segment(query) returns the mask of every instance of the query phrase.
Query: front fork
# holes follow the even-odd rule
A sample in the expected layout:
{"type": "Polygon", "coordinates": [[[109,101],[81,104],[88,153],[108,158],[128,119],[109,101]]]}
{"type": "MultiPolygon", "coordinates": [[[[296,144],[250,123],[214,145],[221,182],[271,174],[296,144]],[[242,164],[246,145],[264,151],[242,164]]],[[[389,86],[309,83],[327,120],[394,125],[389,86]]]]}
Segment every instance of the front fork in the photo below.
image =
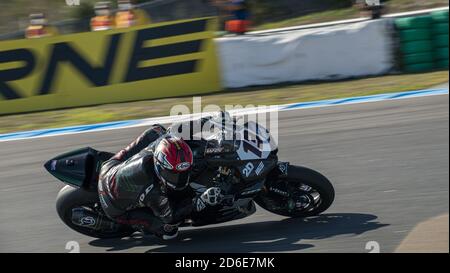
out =
{"type": "Polygon", "coordinates": [[[307,196],[295,196],[291,190],[288,184],[287,180],[284,179],[288,177],[289,162],[278,162],[276,167],[270,176],[270,178],[266,184],[264,189],[264,193],[278,196],[282,201],[283,205],[290,211],[306,208],[311,201],[307,196]]]}
{"type": "Polygon", "coordinates": [[[264,188],[265,193],[269,193],[269,192],[285,197],[289,197],[289,193],[287,190],[286,185],[284,182],[284,178],[288,178],[288,172],[289,162],[278,162],[277,165],[268,176],[266,180],[266,182],[264,188]]]}

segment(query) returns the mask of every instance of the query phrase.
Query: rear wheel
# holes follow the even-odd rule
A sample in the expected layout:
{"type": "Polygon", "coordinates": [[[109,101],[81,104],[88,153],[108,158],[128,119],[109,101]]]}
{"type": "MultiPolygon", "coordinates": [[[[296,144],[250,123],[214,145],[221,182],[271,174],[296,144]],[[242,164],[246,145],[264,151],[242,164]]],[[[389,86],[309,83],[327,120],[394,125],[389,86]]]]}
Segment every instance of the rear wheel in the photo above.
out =
{"type": "Polygon", "coordinates": [[[297,166],[289,166],[288,171],[288,176],[280,179],[274,183],[270,181],[266,192],[260,194],[254,201],[263,208],[275,214],[291,217],[306,217],[318,215],[330,207],[334,200],[335,192],[333,186],[327,178],[321,174],[309,168],[297,166]]]}
{"type": "MultiPolygon", "coordinates": [[[[72,210],[78,208],[82,208],[97,214],[100,214],[98,207],[99,200],[97,192],[93,192],[87,191],[81,188],[77,188],[67,185],[58,193],[56,204],[56,210],[61,220],[72,229],[80,233],[91,237],[100,238],[120,238],[129,236],[135,232],[130,227],[119,225],[114,229],[105,229],[97,230],[92,228],[75,225],[72,221],[72,210]]],[[[105,217],[107,216],[101,215],[105,217]]]]}

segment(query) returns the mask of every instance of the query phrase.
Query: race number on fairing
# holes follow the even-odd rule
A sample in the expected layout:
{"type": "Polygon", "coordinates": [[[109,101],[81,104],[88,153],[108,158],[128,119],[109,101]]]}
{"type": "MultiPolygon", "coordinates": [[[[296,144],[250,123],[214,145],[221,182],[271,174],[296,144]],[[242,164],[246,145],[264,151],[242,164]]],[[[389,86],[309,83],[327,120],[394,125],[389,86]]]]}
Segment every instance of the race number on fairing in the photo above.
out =
{"type": "Polygon", "coordinates": [[[254,122],[249,122],[243,127],[237,131],[237,138],[241,141],[237,152],[240,160],[248,160],[267,159],[273,149],[272,148],[271,138],[270,134],[267,129],[258,124],[254,122]]]}

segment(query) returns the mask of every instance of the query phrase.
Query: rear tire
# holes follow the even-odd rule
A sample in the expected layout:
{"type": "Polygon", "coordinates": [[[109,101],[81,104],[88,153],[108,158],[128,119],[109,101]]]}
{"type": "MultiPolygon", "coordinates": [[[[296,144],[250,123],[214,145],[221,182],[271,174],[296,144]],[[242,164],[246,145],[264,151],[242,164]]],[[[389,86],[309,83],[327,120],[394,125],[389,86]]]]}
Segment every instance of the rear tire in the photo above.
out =
{"type": "Polygon", "coordinates": [[[77,188],[67,185],[63,188],[62,188],[58,194],[56,202],[56,209],[59,216],[62,221],[69,227],[77,232],[91,237],[98,238],[120,238],[129,236],[134,233],[134,230],[125,226],[118,229],[120,230],[113,232],[104,232],[85,227],[79,226],[72,223],[72,209],[79,207],[91,206],[99,201],[98,192],[93,192],[87,191],[81,188],[77,188]]]}
{"type": "Polygon", "coordinates": [[[287,210],[274,210],[267,206],[263,195],[258,196],[255,201],[258,205],[271,212],[279,215],[298,218],[314,216],[318,215],[326,210],[330,207],[334,200],[335,196],[335,192],[334,188],[330,182],[326,177],[314,170],[304,167],[298,166],[294,166],[290,165],[288,171],[288,177],[284,179],[289,183],[300,183],[311,187],[320,194],[321,202],[314,210],[310,211],[298,211],[290,212],[287,210]]]}

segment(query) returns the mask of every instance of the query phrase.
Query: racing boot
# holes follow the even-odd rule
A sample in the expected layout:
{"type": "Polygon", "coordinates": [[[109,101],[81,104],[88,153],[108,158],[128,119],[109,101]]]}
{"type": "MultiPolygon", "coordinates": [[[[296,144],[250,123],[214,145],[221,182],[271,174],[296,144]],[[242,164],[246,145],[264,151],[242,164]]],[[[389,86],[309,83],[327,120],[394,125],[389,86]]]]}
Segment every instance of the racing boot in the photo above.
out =
{"type": "Polygon", "coordinates": [[[118,224],[107,217],[94,212],[84,208],[81,207],[72,209],[72,220],[71,218],[73,224],[79,226],[89,228],[96,230],[107,230],[114,231],[120,228],[118,224]]]}
{"type": "Polygon", "coordinates": [[[153,233],[155,236],[165,241],[170,240],[177,238],[178,234],[178,225],[176,225],[164,224],[161,228],[154,232],[153,233]]]}

